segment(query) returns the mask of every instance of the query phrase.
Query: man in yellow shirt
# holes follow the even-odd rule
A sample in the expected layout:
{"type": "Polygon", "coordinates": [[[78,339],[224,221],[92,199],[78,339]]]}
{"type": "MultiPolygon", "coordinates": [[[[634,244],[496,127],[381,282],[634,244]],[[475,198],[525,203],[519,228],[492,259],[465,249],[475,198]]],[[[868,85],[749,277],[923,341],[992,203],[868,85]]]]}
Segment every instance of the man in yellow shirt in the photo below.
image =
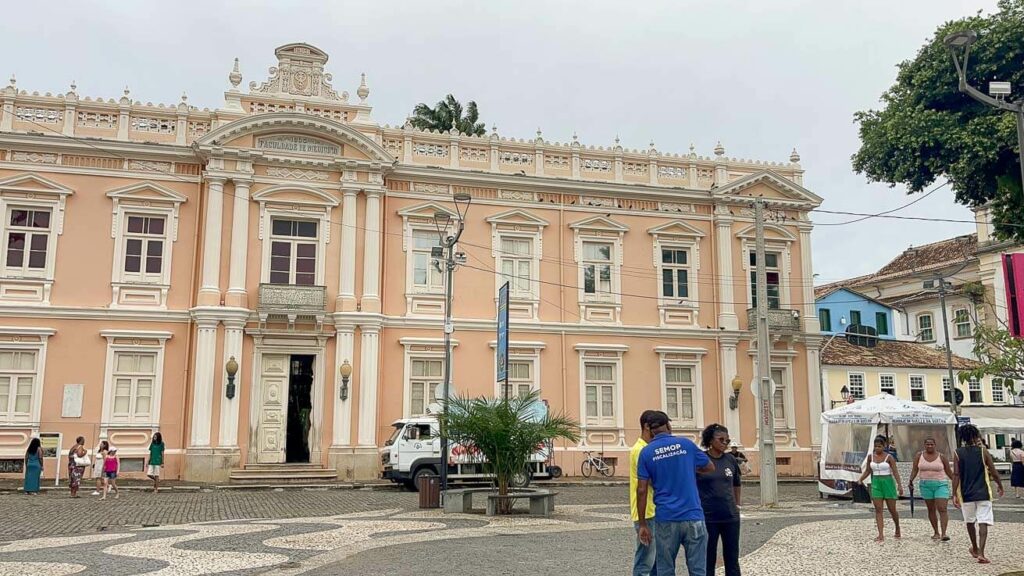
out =
{"type": "MultiPolygon", "coordinates": [[[[641,435],[630,450],[630,502],[631,516],[637,532],[639,519],[636,494],[638,481],[637,470],[640,453],[652,438],[648,418],[656,411],[648,410],[642,413],[640,417],[641,435]]],[[[644,545],[637,536],[634,558],[633,576],[650,576],[655,573],[656,550],[652,536],[651,545],[644,545]]],[[[645,515],[647,519],[653,519],[655,512],[655,506],[653,500],[653,491],[649,491],[645,515]]]]}

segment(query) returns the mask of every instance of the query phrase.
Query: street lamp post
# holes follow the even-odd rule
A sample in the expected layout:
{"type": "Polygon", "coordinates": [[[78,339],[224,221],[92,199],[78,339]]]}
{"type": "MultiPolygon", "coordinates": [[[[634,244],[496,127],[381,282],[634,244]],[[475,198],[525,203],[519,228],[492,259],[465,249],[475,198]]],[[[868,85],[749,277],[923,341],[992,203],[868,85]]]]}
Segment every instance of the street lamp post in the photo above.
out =
{"type": "MultiPolygon", "coordinates": [[[[454,331],[452,315],[453,273],[457,265],[465,263],[465,254],[455,252],[455,247],[464,229],[464,219],[472,199],[468,193],[460,192],[453,195],[456,211],[455,233],[450,233],[449,229],[452,219],[451,213],[438,211],[434,215],[434,222],[442,245],[431,252],[436,264],[443,265],[445,276],[444,282],[445,290],[444,321],[444,378],[441,404],[443,412],[447,413],[451,382],[451,335],[454,331]]],[[[447,488],[448,472],[448,433],[442,426],[440,430],[441,438],[440,488],[442,495],[447,488]]]]}
{"type": "Polygon", "coordinates": [[[1012,112],[1016,115],[1019,160],[1021,173],[1022,195],[1024,195],[1024,98],[1013,102],[1004,101],[1011,91],[1010,82],[989,82],[989,94],[985,94],[967,83],[967,72],[971,47],[976,41],[978,37],[976,32],[969,30],[950,34],[944,39],[944,43],[951,54],[959,79],[958,91],[968,94],[972,99],[1000,110],[1012,112]]]}

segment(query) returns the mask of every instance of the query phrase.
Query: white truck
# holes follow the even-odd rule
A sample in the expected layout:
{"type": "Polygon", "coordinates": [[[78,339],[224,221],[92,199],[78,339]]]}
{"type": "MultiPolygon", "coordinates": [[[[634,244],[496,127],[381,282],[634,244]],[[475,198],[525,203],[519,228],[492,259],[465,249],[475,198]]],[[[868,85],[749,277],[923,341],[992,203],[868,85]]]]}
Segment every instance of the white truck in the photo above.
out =
{"type": "MultiPolygon", "coordinates": [[[[382,469],[382,478],[415,490],[418,477],[425,475],[439,475],[441,468],[441,453],[438,420],[430,415],[397,420],[392,424],[394,430],[390,438],[380,450],[382,469]]],[[[449,482],[480,482],[489,480],[491,476],[485,469],[486,459],[478,452],[472,453],[460,444],[449,444],[448,475],[449,482]]],[[[512,481],[518,487],[525,487],[534,479],[551,479],[548,463],[550,448],[546,446],[538,449],[529,459],[527,469],[512,481]]]]}

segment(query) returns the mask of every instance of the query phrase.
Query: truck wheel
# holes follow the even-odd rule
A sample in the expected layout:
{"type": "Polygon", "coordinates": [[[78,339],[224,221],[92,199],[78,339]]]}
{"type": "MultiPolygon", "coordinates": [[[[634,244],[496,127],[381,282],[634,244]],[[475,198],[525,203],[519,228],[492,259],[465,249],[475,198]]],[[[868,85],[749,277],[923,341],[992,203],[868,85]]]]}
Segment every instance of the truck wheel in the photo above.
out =
{"type": "Polygon", "coordinates": [[[512,476],[511,481],[513,487],[518,488],[525,488],[530,485],[532,478],[532,474],[529,468],[527,468],[522,471],[512,476]]]}
{"type": "Polygon", "coordinates": [[[415,471],[412,478],[411,485],[408,485],[412,491],[418,491],[419,481],[420,478],[426,476],[436,476],[437,474],[436,470],[431,466],[422,466],[415,471]]]}
{"type": "Polygon", "coordinates": [[[553,465],[548,467],[548,471],[552,479],[557,479],[561,477],[563,473],[562,468],[559,466],[553,465]]]}

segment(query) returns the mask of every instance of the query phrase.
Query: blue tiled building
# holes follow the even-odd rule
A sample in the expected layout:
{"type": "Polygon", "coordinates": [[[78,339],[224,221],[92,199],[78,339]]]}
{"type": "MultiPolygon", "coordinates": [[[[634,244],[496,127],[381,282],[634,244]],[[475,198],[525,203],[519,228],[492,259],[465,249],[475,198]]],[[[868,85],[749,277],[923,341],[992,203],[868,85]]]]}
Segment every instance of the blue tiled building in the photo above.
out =
{"type": "Polygon", "coordinates": [[[826,286],[815,289],[816,306],[822,334],[844,333],[849,325],[858,324],[875,328],[879,337],[883,339],[895,339],[894,322],[895,313],[893,309],[879,301],[847,288],[826,286]]]}

